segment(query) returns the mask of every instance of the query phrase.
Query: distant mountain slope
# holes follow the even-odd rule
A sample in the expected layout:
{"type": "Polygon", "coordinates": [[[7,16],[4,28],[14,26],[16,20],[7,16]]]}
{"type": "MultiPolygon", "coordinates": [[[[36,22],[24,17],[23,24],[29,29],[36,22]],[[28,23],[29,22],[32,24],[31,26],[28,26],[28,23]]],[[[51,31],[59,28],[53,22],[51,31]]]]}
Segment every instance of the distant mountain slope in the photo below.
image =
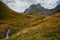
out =
{"type": "Polygon", "coordinates": [[[4,18],[13,17],[16,15],[16,16],[20,14],[16,14],[18,13],[16,12],[11,9],[6,5],[2,2],[0,0],[0,18],[4,18]]]}
{"type": "Polygon", "coordinates": [[[23,12],[29,14],[27,13],[31,13],[42,14],[48,14],[53,13],[59,10],[60,12],[60,6],[59,4],[56,8],[49,10],[50,9],[45,9],[39,4],[34,4],[32,5],[27,9],[23,12]]]}

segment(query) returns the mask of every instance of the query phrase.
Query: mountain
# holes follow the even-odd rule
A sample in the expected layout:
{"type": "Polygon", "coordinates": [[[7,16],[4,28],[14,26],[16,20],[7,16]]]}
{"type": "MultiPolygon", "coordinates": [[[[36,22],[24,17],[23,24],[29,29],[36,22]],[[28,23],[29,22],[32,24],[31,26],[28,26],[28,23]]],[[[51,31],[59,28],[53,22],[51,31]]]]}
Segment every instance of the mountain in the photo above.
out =
{"type": "MultiPolygon", "coordinates": [[[[50,15],[46,15],[48,16],[44,15],[46,16],[38,16],[36,15],[37,13],[38,12],[34,11],[35,15],[29,15],[20,14],[12,10],[7,6],[3,3],[1,1],[0,4],[1,7],[0,10],[1,8],[0,13],[0,40],[60,40],[60,11],[58,11],[50,15]],[[6,31],[10,26],[11,24],[12,26],[12,27],[10,31],[11,31],[10,35],[8,39],[6,39],[6,31]]],[[[33,7],[35,10],[35,5],[33,7]]],[[[37,8],[39,9],[38,6],[37,8]]],[[[40,5],[39,3],[38,5],[40,5]]],[[[59,9],[59,8],[58,7],[58,9],[59,9]]],[[[40,12],[40,11],[39,10],[39,12],[40,12]]],[[[28,12],[28,14],[29,14],[29,13],[28,12]]]]}
{"type": "Polygon", "coordinates": [[[40,14],[48,14],[53,13],[59,10],[60,12],[60,5],[59,5],[53,9],[49,9],[51,10],[43,8],[40,4],[32,4],[29,8],[24,11],[25,14],[28,13],[26,14],[31,13],[35,13],[39,15],[40,14]]]}

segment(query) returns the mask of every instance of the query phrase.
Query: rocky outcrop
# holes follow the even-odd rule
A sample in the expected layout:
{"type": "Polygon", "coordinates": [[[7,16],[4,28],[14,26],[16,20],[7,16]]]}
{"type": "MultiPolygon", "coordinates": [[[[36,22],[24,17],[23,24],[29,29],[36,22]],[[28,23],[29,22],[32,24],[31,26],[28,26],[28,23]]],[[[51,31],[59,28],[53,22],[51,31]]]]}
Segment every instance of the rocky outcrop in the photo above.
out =
{"type": "Polygon", "coordinates": [[[55,12],[59,10],[60,12],[60,5],[59,5],[53,9],[47,9],[43,8],[40,4],[34,4],[32,5],[27,9],[23,12],[26,14],[27,13],[32,13],[43,14],[50,14],[55,12]]]}

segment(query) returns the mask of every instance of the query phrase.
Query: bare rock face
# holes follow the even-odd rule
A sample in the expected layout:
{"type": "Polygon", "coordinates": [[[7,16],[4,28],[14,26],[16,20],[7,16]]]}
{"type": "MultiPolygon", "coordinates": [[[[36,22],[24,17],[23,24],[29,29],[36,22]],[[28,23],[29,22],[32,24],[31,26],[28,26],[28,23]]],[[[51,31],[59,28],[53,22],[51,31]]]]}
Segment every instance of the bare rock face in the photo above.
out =
{"type": "Polygon", "coordinates": [[[60,5],[58,5],[53,9],[47,9],[43,8],[40,4],[34,4],[32,5],[27,9],[23,12],[26,13],[32,13],[41,14],[45,14],[43,15],[48,14],[49,14],[53,13],[57,11],[60,11],[60,5]]]}

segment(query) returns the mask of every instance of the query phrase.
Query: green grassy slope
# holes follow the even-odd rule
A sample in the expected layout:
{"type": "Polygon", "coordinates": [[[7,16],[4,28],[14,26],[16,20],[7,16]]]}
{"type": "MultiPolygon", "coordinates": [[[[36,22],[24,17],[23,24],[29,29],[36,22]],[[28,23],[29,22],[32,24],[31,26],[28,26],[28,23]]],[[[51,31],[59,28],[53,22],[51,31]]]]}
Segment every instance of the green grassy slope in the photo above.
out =
{"type": "Polygon", "coordinates": [[[11,38],[10,36],[10,40],[59,40],[60,38],[60,12],[50,15],[47,16],[42,20],[38,22],[36,22],[37,20],[35,22],[37,23],[32,24],[32,26],[24,29],[19,32],[18,31],[14,37],[14,34],[11,38]]]}
{"type": "MultiPolygon", "coordinates": [[[[10,9],[10,8],[0,1],[0,19],[3,18],[1,19],[6,18],[10,18],[18,16],[19,14],[15,14],[18,13],[14,11],[10,9]]],[[[20,15],[21,15],[22,14],[20,14],[20,15]]]]}

